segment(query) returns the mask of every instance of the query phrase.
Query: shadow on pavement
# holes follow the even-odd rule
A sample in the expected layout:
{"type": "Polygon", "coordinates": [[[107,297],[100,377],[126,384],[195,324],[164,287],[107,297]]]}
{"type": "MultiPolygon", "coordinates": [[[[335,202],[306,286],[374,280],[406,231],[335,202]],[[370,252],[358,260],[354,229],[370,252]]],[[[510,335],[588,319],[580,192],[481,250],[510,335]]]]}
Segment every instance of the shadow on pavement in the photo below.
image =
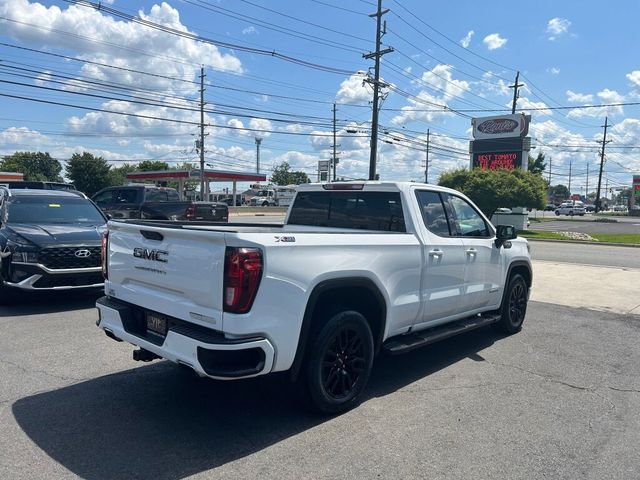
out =
{"type": "MultiPolygon", "coordinates": [[[[309,413],[300,403],[294,386],[290,384],[286,375],[282,374],[235,382],[218,382],[199,378],[168,362],[158,363],[102,377],[19,400],[11,407],[18,423],[31,440],[56,461],[80,477],[89,479],[130,478],[176,479],[202,472],[249,455],[331,419],[309,413]]],[[[489,328],[462,336],[397,357],[381,356],[376,363],[366,398],[385,396],[417,380],[470,356],[482,360],[477,352],[491,345],[500,337],[489,328]]]]}
{"type": "Polygon", "coordinates": [[[20,292],[12,293],[12,296],[4,305],[0,306],[0,317],[46,314],[51,313],[84,309],[95,307],[95,303],[98,298],[104,295],[103,290],[98,289],[84,291],[75,290],[48,292],[40,292],[26,293],[20,292]]]}

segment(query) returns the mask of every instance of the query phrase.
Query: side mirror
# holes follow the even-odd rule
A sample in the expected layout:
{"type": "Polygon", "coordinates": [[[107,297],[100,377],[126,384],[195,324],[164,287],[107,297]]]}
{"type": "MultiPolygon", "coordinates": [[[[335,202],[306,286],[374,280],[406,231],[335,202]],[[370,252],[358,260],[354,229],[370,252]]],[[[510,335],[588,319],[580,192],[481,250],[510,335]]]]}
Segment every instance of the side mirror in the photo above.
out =
{"type": "Polygon", "coordinates": [[[106,220],[110,220],[112,219],[112,215],[107,213],[106,212],[105,217],[108,219],[106,220]]]}
{"type": "Polygon", "coordinates": [[[514,226],[508,225],[498,225],[496,228],[496,237],[495,244],[497,248],[500,248],[506,241],[517,238],[517,231],[514,226]]]}

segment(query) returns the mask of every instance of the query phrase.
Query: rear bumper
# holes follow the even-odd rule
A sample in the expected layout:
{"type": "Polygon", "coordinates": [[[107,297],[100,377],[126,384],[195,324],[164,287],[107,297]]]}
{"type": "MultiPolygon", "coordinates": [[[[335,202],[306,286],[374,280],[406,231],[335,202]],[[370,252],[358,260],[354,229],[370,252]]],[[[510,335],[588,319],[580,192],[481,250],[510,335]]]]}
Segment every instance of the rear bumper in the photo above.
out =
{"type": "Polygon", "coordinates": [[[165,338],[145,332],[146,327],[141,321],[143,310],[135,306],[107,297],[102,297],[96,303],[99,313],[98,326],[106,332],[109,337],[122,340],[145,349],[167,360],[190,367],[200,376],[227,380],[254,377],[271,372],[276,352],[269,340],[259,337],[232,339],[227,338],[220,332],[176,319],[169,322],[169,328],[165,338]]]}

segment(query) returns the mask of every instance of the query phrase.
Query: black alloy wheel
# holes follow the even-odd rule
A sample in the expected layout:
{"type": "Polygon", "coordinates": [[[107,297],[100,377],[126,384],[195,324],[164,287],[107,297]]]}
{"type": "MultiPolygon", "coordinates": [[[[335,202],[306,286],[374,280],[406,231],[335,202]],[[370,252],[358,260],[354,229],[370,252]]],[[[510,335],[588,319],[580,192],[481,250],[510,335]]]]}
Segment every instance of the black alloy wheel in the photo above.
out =
{"type": "Polygon", "coordinates": [[[364,341],[358,330],[350,327],[343,327],[335,332],[325,351],[321,372],[323,386],[328,395],[337,400],[348,398],[353,391],[360,377],[364,373],[366,364],[364,341]]]}
{"type": "Polygon", "coordinates": [[[523,276],[519,274],[515,274],[510,278],[503,300],[503,304],[501,310],[501,319],[496,325],[500,330],[508,334],[516,333],[521,330],[525,318],[528,299],[528,286],[523,276]]]}
{"type": "Polygon", "coordinates": [[[323,413],[339,413],[349,410],[357,405],[369,379],[374,357],[374,346],[371,328],[363,315],[355,311],[345,310],[333,315],[311,338],[305,368],[305,390],[309,403],[314,409],[323,413]]]}

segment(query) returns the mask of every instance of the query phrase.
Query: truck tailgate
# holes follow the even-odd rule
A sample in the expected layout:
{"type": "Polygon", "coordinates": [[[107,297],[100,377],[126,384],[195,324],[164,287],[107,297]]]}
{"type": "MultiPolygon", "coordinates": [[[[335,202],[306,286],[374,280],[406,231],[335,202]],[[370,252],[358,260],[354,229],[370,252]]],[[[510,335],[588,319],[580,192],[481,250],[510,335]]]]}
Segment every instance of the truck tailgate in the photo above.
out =
{"type": "Polygon", "coordinates": [[[208,230],[202,231],[135,223],[109,222],[109,262],[108,281],[105,287],[108,295],[170,316],[222,329],[222,302],[225,247],[225,233],[208,230]]]}

